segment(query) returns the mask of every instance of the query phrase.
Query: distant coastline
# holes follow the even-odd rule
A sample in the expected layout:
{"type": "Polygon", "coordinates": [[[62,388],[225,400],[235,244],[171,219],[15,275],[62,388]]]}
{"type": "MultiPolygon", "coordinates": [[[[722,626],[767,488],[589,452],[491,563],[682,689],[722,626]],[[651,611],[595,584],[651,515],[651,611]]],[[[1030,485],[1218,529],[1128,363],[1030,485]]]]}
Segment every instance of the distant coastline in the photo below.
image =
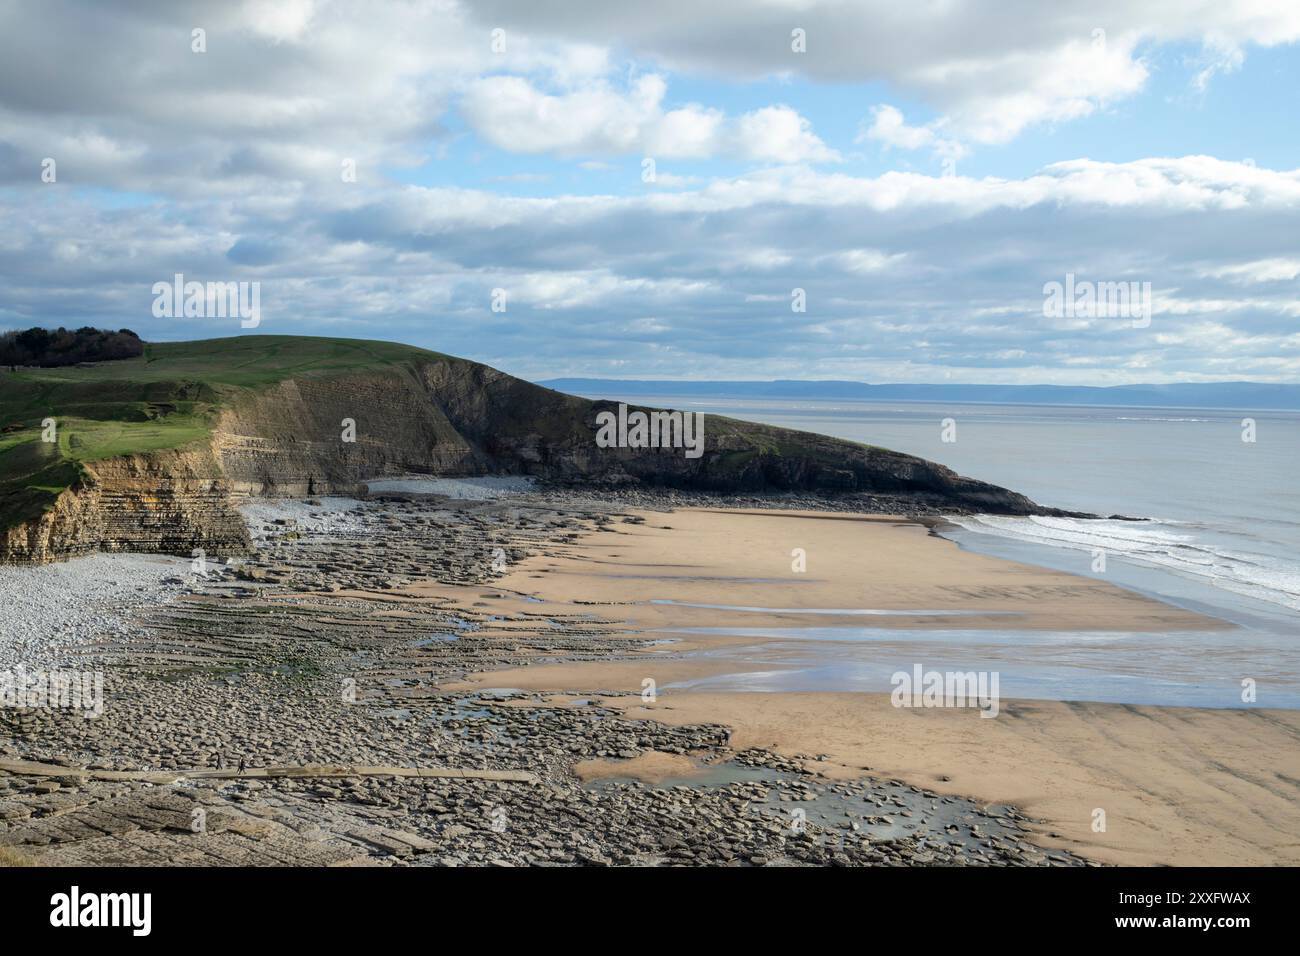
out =
{"type": "Polygon", "coordinates": [[[834,380],[720,381],[628,380],[571,377],[542,380],[536,383],[551,389],[592,398],[622,399],[671,396],[750,399],[945,402],[972,404],[1012,404],[1152,408],[1238,409],[1259,411],[1300,410],[1300,385],[1247,382],[1148,384],[1104,387],[1088,386],[929,384],[879,384],[834,380]]]}

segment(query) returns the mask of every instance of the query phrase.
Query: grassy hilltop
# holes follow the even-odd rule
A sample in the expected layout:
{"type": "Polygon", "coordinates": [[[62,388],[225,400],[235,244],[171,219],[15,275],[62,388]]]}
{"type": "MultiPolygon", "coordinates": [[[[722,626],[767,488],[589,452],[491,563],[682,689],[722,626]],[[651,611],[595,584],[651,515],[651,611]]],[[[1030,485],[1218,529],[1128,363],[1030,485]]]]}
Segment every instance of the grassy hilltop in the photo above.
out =
{"type": "Polygon", "coordinates": [[[422,359],[448,357],[406,345],[339,338],[259,335],[175,343],[146,344],[143,357],[84,366],[0,372],[0,528],[36,517],[82,475],[81,464],[134,453],[181,447],[207,438],[219,408],[242,392],[254,391],[291,378],[320,377],[378,370],[422,359]],[[42,419],[57,421],[57,443],[42,442],[42,419]]]}

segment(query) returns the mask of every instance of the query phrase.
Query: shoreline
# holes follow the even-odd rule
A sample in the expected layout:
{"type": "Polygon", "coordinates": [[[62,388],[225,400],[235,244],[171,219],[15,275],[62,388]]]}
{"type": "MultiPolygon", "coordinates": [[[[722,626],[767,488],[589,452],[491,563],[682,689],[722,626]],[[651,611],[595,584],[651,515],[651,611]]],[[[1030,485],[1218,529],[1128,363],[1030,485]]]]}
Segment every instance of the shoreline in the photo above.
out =
{"type": "Polygon", "coordinates": [[[731,728],[735,747],[765,747],[783,755],[814,754],[804,766],[833,780],[862,776],[894,780],[986,804],[1016,805],[1033,819],[1034,841],[1047,849],[1063,849],[1086,858],[1117,865],[1297,865],[1300,853],[1291,838],[1300,828],[1294,782],[1300,759],[1294,755],[1300,731],[1300,711],[1228,711],[1047,701],[1002,701],[1004,715],[986,721],[970,710],[898,710],[882,694],[714,694],[685,691],[645,707],[624,697],[602,701],[628,714],[672,723],[717,720],[731,728]],[[1105,811],[1106,833],[1093,832],[1097,809],[1105,811]],[[1263,753],[1287,754],[1294,756],[1273,766],[1263,753]]]}
{"type": "MultiPolygon", "coordinates": [[[[914,521],[839,513],[793,514],[627,508],[623,503],[541,493],[486,501],[427,498],[266,506],[249,560],[187,581],[175,599],[137,609],[127,631],[75,653],[79,665],[105,670],[106,710],[96,721],[54,711],[0,712],[16,732],[0,755],[0,842],[39,862],[99,865],[296,863],[730,865],[1096,865],[1121,862],[1285,859],[1298,825],[1271,795],[1300,771],[1244,765],[1229,732],[1244,727],[1254,753],[1292,754],[1298,712],[1189,710],[1167,734],[1143,726],[1171,721],[1165,709],[1011,701],[993,721],[964,710],[895,710],[883,696],[860,693],[726,693],[675,689],[703,674],[779,673],[781,643],[734,634],[685,634],[691,625],[860,628],[864,621],[885,624],[900,645],[1006,631],[1052,645],[1070,627],[1111,626],[1153,642],[1171,625],[1207,627],[1206,619],[1103,583],[967,553],[914,521]],[[1104,789],[1114,846],[1077,832],[1079,808],[1045,785],[1067,781],[1088,795],[1104,789]],[[207,835],[170,825],[201,807],[224,828],[207,835]],[[531,774],[538,783],[501,789],[496,774],[531,774]],[[189,773],[185,786],[147,787],[146,778],[189,773]],[[341,775],[332,781],[294,779],[322,765],[341,775]],[[510,824],[499,832],[482,807],[504,808],[510,824]],[[641,683],[649,673],[661,693],[646,707],[641,683]],[[791,808],[807,808],[807,830],[791,830],[791,808]],[[792,548],[806,550],[807,570],[792,571],[792,548]],[[252,774],[228,773],[245,759],[252,774]]],[[[884,644],[807,642],[840,654],[884,644]]]]}
{"type": "Polygon", "coordinates": [[[587,535],[570,557],[529,559],[496,582],[558,613],[593,605],[620,622],[630,639],[675,634],[680,642],[647,648],[633,660],[550,663],[483,672],[444,686],[451,691],[490,686],[539,695],[584,695],[630,716],[672,723],[719,722],[731,728],[737,747],[764,746],[784,755],[825,754],[812,768],[831,779],[870,773],[989,803],[1012,803],[1043,819],[1039,842],[1112,864],[1234,864],[1300,862],[1289,835],[1300,831],[1300,818],[1285,795],[1300,775],[1300,756],[1271,769],[1262,754],[1296,754],[1300,711],[1139,705],[1073,701],[1003,699],[1004,713],[989,721],[961,709],[897,709],[880,693],[717,691],[674,686],[723,674],[763,670],[762,661],[728,656],[737,648],[760,648],[772,639],[691,633],[682,620],[762,630],[737,618],[763,618],[794,628],[809,625],[808,609],[819,611],[814,623],[857,624],[848,614],[822,616],[834,597],[863,591],[843,579],[791,585],[775,570],[775,557],[753,558],[765,548],[785,554],[789,521],[835,565],[844,565],[834,537],[814,532],[834,522],[891,542],[885,561],[914,577],[918,553],[931,581],[876,581],[877,599],[857,603],[894,605],[887,624],[903,638],[922,627],[937,633],[954,626],[995,631],[1017,612],[1017,629],[1078,630],[1103,623],[1155,636],[1170,626],[1227,632],[1232,626],[1102,582],[974,554],[910,521],[875,516],[685,509],[645,517],[646,524],[587,535]],[[694,596],[723,587],[713,563],[718,547],[740,557],[725,591],[732,608],[637,602],[636,592],[694,596]],[[767,602],[768,614],[733,609],[748,601],[736,589],[767,602]],[[1093,810],[1107,810],[1107,832],[1093,832],[1093,810]],[[645,680],[664,690],[653,703],[642,703],[645,680]],[[674,561],[674,533],[691,542],[674,561]],[[925,611],[974,611],[961,617],[926,616],[925,611]],[[908,595],[925,595],[915,614],[908,614],[908,595]],[[950,586],[945,573],[964,582],[950,586]]]}

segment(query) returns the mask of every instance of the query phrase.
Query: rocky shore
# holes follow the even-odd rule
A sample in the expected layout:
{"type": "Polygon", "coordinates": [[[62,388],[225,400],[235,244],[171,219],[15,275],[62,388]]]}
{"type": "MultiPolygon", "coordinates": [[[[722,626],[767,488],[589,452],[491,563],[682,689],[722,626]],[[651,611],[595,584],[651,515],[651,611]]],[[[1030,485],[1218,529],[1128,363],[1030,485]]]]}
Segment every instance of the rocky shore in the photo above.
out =
{"type": "MultiPolygon", "coordinates": [[[[627,509],[664,509],[697,499],[692,493],[631,490],[596,494],[554,487],[475,499],[383,493],[366,500],[260,501],[247,510],[254,550],[247,558],[182,566],[140,592],[148,601],[119,600],[102,627],[93,615],[67,632],[41,663],[104,673],[104,715],[90,719],[68,710],[0,708],[0,847],[39,863],[79,864],[690,865],[1084,865],[1082,859],[1034,845],[1025,815],[885,779],[833,780],[818,773],[818,756],[734,749],[721,725],[668,726],[583,700],[557,701],[506,687],[453,692],[440,689],[472,673],[543,663],[625,659],[641,646],[599,613],[543,621],[526,611],[481,633],[490,611],[412,594],[409,585],[431,582],[477,588],[490,596],[502,565],[532,554],[561,554],[589,530],[642,520],[627,509]],[[616,772],[651,754],[690,760],[695,773],[650,784],[616,772]],[[512,779],[395,776],[365,769],[387,767],[527,772],[512,779]],[[612,762],[615,772],[584,783],[573,770],[582,761],[612,762]],[[222,776],[180,775],[183,770],[224,771],[222,776]]],[[[35,618],[5,629],[6,664],[26,659],[34,636],[60,638],[35,618]]],[[[824,498],[745,496],[709,501],[730,505],[827,506],[824,498]]],[[[112,597],[65,584],[68,606],[106,607],[112,597]]],[[[833,507],[885,510],[898,502],[835,499],[833,507]]],[[[5,577],[6,590],[27,586],[5,577]]]]}

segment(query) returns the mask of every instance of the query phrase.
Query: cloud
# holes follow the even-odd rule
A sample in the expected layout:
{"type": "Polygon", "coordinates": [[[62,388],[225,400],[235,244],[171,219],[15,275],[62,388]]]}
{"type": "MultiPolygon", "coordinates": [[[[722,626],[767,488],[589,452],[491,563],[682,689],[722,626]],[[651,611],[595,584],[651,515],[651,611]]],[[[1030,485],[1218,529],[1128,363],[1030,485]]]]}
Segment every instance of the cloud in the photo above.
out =
{"type": "Polygon", "coordinates": [[[1300,334],[1296,330],[1300,173],[1202,156],[1162,156],[1117,163],[1071,158],[1023,176],[853,175],[811,108],[739,97],[784,86],[735,86],[752,77],[791,81],[790,104],[803,104],[804,82],[882,85],[862,92],[860,141],[945,158],[1104,109],[1144,88],[1160,45],[1193,43],[1202,54],[1182,63],[1192,87],[1240,67],[1254,48],[1300,37],[1300,9],[1293,4],[1095,0],[1023,5],[1014,16],[990,16],[987,4],[947,0],[939,29],[927,4],[662,0],[653,6],[548,0],[366,4],[320,0],[279,4],[181,0],[158,7],[47,0],[38,14],[0,4],[0,29],[10,42],[0,63],[0,215],[23,226],[0,234],[0,326],[91,322],[169,339],[238,333],[237,327],[152,318],[150,286],[179,272],[196,279],[261,281],[265,331],[399,338],[539,375],[620,371],[647,376],[821,377],[1086,382],[1208,377],[1300,380],[1300,334]],[[1150,330],[1105,318],[1044,321],[1041,287],[1069,273],[1096,281],[1151,281],[1155,300],[1150,330]],[[402,184],[384,171],[431,165],[421,182],[450,182],[438,165],[469,128],[485,163],[467,178],[481,184],[547,180],[550,196],[402,184]],[[660,159],[654,190],[625,175],[628,156],[660,159]],[[686,161],[722,157],[743,162],[745,173],[720,179],[686,161]],[[574,159],[571,165],[522,170],[504,153],[574,159]],[[605,181],[632,194],[564,195],[567,182],[591,191],[605,181]],[[508,313],[489,310],[492,288],[510,291],[508,313]],[[40,182],[42,158],[57,159],[58,182],[40,182]],[[791,289],[807,291],[809,312],[790,312],[791,289]],[[207,30],[207,53],[190,51],[192,28],[207,30]],[[807,53],[791,50],[790,31],[806,30],[807,53]],[[357,183],[340,181],[344,161],[356,164],[357,183]]]}
{"type": "Polygon", "coordinates": [[[785,106],[768,106],[743,115],[736,121],[734,135],[737,153],[746,158],[784,163],[794,163],[838,160],[838,154],[826,146],[812,131],[810,123],[795,111],[785,106]]]}
{"type": "Polygon", "coordinates": [[[1141,90],[1150,76],[1139,49],[1183,42],[1203,43],[1210,61],[1199,64],[1194,84],[1239,67],[1248,47],[1293,43],[1300,39],[1300,4],[1243,0],[1067,0],[990,8],[984,0],[948,0],[940,7],[883,0],[801,0],[797,3],[754,3],[750,0],[714,0],[705,10],[694,0],[661,0],[650,7],[592,0],[540,3],[535,0],[478,0],[475,15],[539,35],[603,41],[616,36],[633,54],[678,70],[743,79],[792,75],[829,83],[882,82],[947,118],[950,136],[967,143],[1005,143],[1033,124],[1061,122],[1084,116],[1141,90]],[[806,53],[792,50],[791,29],[805,31],[806,53]]]}
{"type": "Polygon", "coordinates": [[[942,136],[938,130],[943,126],[942,121],[919,127],[908,125],[901,111],[888,104],[875,107],[872,112],[873,119],[870,126],[864,126],[856,139],[857,142],[878,141],[886,146],[906,150],[928,149],[940,158],[955,162],[966,154],[967,150],[962,144],[942,136]]]}
{"type": "Polygon", "coordinates": [[[1280,282],[1291,282],[1300,277],[1300,259],[1276,258],[1270,258],[1218,267],[1203,271],[1202,276],[1225,279],[1242,284],[1250,284],[1280,282]]]}
{"type": "Polygon", "coordinates": [[[1080,119],[1113,101],[1137,92],[1147,80],[1146,66],[1132,57],[1132,35],[1117,44],[1108,43],[1101,29],[1091,41],[1070,40],[1057,49],[1034,55],[1024,54],[989,62],[972,61],[914,71],[913,80],[919,87],[949,88],[966,91],[949,102],[947,114],[923,126],[909,126],[900,110],[887,104],[873,108],[871,124],[862,129],[858,140],[876,140],[888,146],[908,150],[927,149],[951,164],[969,153],[966,141],[984,145],[1008,143],[1032,124],[1080,119]],[[968,94],[979,89],[985,92],[977,97],[968,94]]]}
{"type": "Polygon", "coordinates": [[[518,197],[466,189],[413,187],[349,193],[323,189],[275,202],[236,204],[218,198],[105,209],[73,198],[51,205],[38,190],[0,195],[0,216],[31,225],[0,240],[0,272],[6,279],[0,324],[92,322],[166,339],[238,333],[213,321],[152,319],[150,285],[179,271],[198,280],[256,279],[262,283],[263,331],[397,338],[493,362],[524,375],[620,373],[670,377],[818,377],[1083,382],[1216,378],[1300,379],[1300,337],[1295,328],[1300,240],[1290,227],[1300,209],[1300,169],[1286,172],[1192,155],[1124,163],[1073,160],[1016,180],[890,172],[869,178],[788,165],[674,190],[622,196],[518,197]],[[1151,281],[1155,306],[1148,330],[1108,316],[1044,319],[1042,286],[1068,274],[1091,281],[1151,281]],[[508,312],[490,311],[492,289],[508,290],[508,312]],[[793,288],[806,290],[808,312],[790,312],[793,288]]]}
{"type": "Polygon", "coordinates": [[[280,42],[295,41],[302,39],[315,13],[315,0],[244,0],[242,12],[242,17],[252,31],[280,42]]]}
{"type": "Polygon", "coordinates": [[[901,262],[905,257],[906,253],[889,254],[873,249],[852,249],[830,254],[827,258],[847,273],[864,274],[874,274],[887,269],[901,262]]]}
{"type": "Polygon", "coordinates": [[[1204,37],[1202,54],[1200,58],[1201,68],[1191,83],[1198,92],[1204,93],[1215,75],[1232,73],[1241,69],[1245,58],[1244,52],[1238,43],[1221,34],[1211,34],[1204,37]]]}
{"type": "Polygon", "coordinates": [[[280,243],[273,239],[265,239],[241,237],[226,252],[227,258],[233,263],[245,266],[264,266],[273,264],[281,259],[283,252],[280,243]]]}
{"type": "Polygon", "coordinates": [[[557,95],[545,94],[525,78],[517,76],[492,76],[473,82],[463,99],[461,107],[474,131],[497,147],[511,152],[530,153],[556,152],[567,155],[612,155],[648,153],[671,158],[707,156],[713,149],[723,118],[720,113],[695,106],[665,112],[661,106],[666,89],[665,79],[654,74],[638,78],[624,94],[603,84],[557,95]]]}
{"type": "Polygon", "coordinates": [[[784,163],[835,160],[839,157],[814,134],[808,121],[786,106],[765,107],[729,120],[721,111],[692,104],[669,110],[662,108],[668,85],[664,77],[654,74],[638,77],[624,93],[602,83],[556,94],[545,93],[523,76],[493,76],[474,81],[460,103],[467,120],[478,134],[500,149],[521,153],[554,153],[571,156],[647,155],[666,158],[704,158],[722,154],[743,159],[784,163]]]}
{"type": "Polygon", "coordinates": [[[338,181],[341,162],[349,158],[373,181],[382,167],[414,166],[428,161],[430,145],[447,136],[446,123],[466,82],[496,69],[535,74],[568,83],[588,82],[609,72],[605,49],[591,44],[510,35],[505,54],[492,53],[490,29],[474,19],[472,9],[455,2],[363,4],[335,0],[229,3],[222,0],[177,0],[161,6],[114,8],[76,0],[45,0],[37,16],[12,4],[0,4],[0,33],[10,41],[0,62],[0,143],[11,157],[0,172],[6,182],[38,176],[41,157],[55,157],[68,183],[174,195],[226,193],[234,197],[264,186],[282,194],[327,180],[338,181]],[[206,53],[193,52],[190,32],[198,27],[206,32],[206,53]]]}
{"type": "Polygon", "coordinates": [[[944,121],[959,138],[981,144],[1001,144],[1011,141],[1030,125],[1066,121],[1085,117],[1112,102],[1139,92],[1148,78],[1148,69],[1133,53],[1141,36],[1132,32],[1109,38],[1099,27],[1092,37],[1067,37],[1058,43],[1041,49],[1015,50],[991,58],[933,64],[914,69],[904,81],[937,104],[945,115],[944,121]]]}
{"type": "Polygon", "coordinates": [[[383,169],[424,165],[463,117],[493,146],[515,152],[602,156],[645,154],[674,158],[732,157],[752,162],[830,162],[840,158],[793,108],[772,102],[739,114],[704,101],[668,106],[668,77],[675,70],[697,78],[798,77],[835,84],[877,82],[938,118],[917,127],[882,105],[866,133],[895,149],[925,148],[951,159],[972,146],[1008,142],[1029,126],[1083,117],[1140,91],[1149,77],[1143,51],[1170,43],[1197,42],[1205,52],[1191,63],[1193,86],[1240,67],[1250,48],[1300,40],[1300,6],[1227,0],[1075,1],[1029,5],[1012,16],[992,16],[983,2],[947,0],[939,30],[930,7],[878,1],[801,0],[799,4],[665,0],[651,7],[578,0],[559,4],[534,0],[373,4],[325,0],[236,3],[196,0],[110,11],[88,0],[47,0],[36,17],[11,4],[0,6],[0,31],[11,40],[0,66],[0,181],[19,182],[36,174],[43,157],[56,158],[69,182],[175,196],[270,187],[282,194],[338,177],[341,162],[351,159],[372,183],[383,169]],[[207,53],[193,53],[189,34],[198,26],[207,32],[207,53]],[[807,32],[807,52],[794,53],[789,34],[796,27],[807,32]],[[493,30],[504,30],[500,52],[493,45],[493,30]],[[620,82],[630,66],[641,79],[620,82]]]}
{"type": "Polygon", "coordinates": [[[861,133],[858,140],[871,139],[881,141],[887,145],[909,150],[924,148],[932,148],[939,138],[932,128],[908,126],[901,111],[892,106],[884,105],[873,108],[874,119],[872,125],[861,133]]]}

